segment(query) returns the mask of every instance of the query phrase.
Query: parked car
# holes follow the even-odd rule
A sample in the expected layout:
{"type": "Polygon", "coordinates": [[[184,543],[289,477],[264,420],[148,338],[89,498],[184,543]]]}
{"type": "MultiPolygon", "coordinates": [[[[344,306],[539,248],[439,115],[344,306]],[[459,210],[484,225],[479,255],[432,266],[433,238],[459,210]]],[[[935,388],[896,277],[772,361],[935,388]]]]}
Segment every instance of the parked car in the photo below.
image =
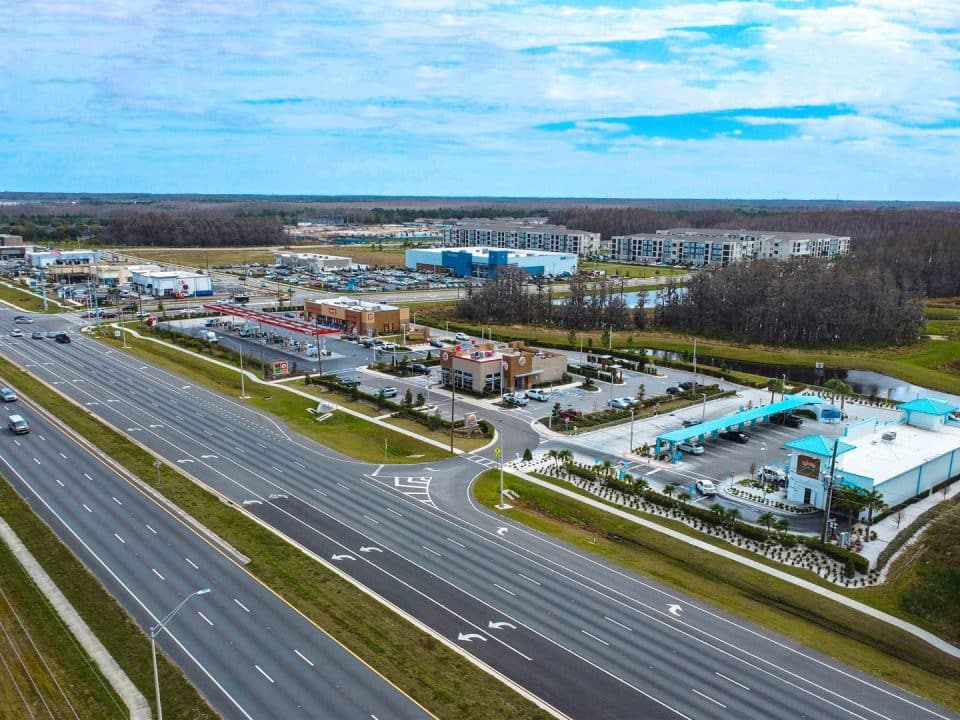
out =
{"type": "Polygon", "coordinates": [[[671,395],[678,394],[682,391],[677,387],[672,386],[666,388],[665,392],[671,395]]]}
{"type": "Polygon", "coordinates": [[[681,451],[692,454],[697,455],[703,454],[704,448],[702,445],[694,441],[686,441],[678,444],[677,447],[681,451]]]}
{"type": "Polygon", "coordinates": [[[415,363],[408,366],[409,371],[413,373],[425,375],[431,373],[431,368],[424,364],[419,363],[415,363]]]}
{"type": "Polygon", "coordinates": [[[608,406],[615,409],[628,409],[631,405],[620,398],[608,400],[608,406]]]}
{"type": "Polygon", "coordinates": [[[7,387],[2,387],[0,390],[0,401],[5,402],[12,402],[17,400],[17,396],[15,392],[11,389],[7,387]]]}
{"type": "Polygon", "coordinates": [[[781,485],[786,485],[787,475],[784,469],[778,466],[770,465],[763,465],[757,471],[757,479],[766,482],[775,483],[781,485]]]}
{"type": "Polygon", "coordinates": [[[471,336],[467,334],[462,332],[457,332],[454,338],[458,341],[467,341],[471,340],[471,336]]]}
{"type": "Polygon", "coordinates": [[[742,444],[748,442],[750,436],[740,431],[725,431],[719,433],[719,437],[726,440],[737,442],[742,444]]]}
{"type": "Polygon", "coordinates": [[[635,406],[639,404],[638,400],[635,397],[625,396],[618,399],[625,403],[629,406],[635,406]]]}
{"type": "Polygon", "coordinates": [[[348,387],[359,387],[361,383],[359,379],[353,378],[340,378],[340,383],[348,387]]]}
{"type": "Polygon", "coordinates": [[[561,410],[560,417],[566,419],[573,419],[582,417],[583,414],[582,411],[571,408],[561,410]]]}
{"type": "MultiPolygon", "coordinates": [[[[71,343],[71,339],[69,335],[63,332],[59,332],[54,335],[54,340],[58,343],[63,344],[67,344],[71,343]]],[[[216,338],[214,335],[214,342],[216,338]]]]}
{"type": "Polygon", "coordinates": [[[541,402],[545,402],[549,400],[549,394],[541,389],[531,389],[526,391],[526,396],[527,398],[536,400],[541,402]]]}
{"type": "Polygon", "coordinates": [[[707,479],[701,479],[696,481],[695,487],[698,492],[706,496],[712,496],[716,495],[716,488],[713,482],[707,479]]]}
{"type": "Polygon", "coordinates": [[[802,426],[803,422],[803,418],[789,413],[782,412],[770,416],[770,422],[794,428],[798,428],[802,426]]]}
{"type": "Polygon", "coordinates": [[[354,342],[359,339],[357,334],[353,333],[342,333],[341,336],[341,340],[354,342]]]}
{"type": "Polygon", "coordinates": [[[691,419],[686,419],[682,421],[682,427],[686,428],[695,426],[701,424],[701,420],[691,419]]]}
{"type": "Polygon", "coordinates": [[[525,396],[519,393],[505,393],[502,400],[509,405],[522,406],[526,406],[529,402],[525,396]]]}
{"type": "Polygon", "coordinates": [[[392,398],[397,396],[398,392],[397,387],[388,386],[379,389],[377,393],[380,396],[386,398],[392,398]]]}
{"type": "Polygon", "coordinates": [[[46,333],[38,330],[31,333],[31,339],[43,339],[46,337],[46,333]]]}
{"type": "Polygon", "coordinates": [[[689,381],[685,381],[678,384],[679,388],[685,391],[693,390],[696,386],[694,382],[689,381]]]}
{"type": "Polygon", "coordinates": [[[397,344],[390,342],[384,342],[381,346],[381,351],[392,352],[397,349],[397,344]]]}
{"type": "Polygon", "coordinates": [[[22,416],[15,414],[9,416],[8,421],[8,428],[15,434],[25,434],[30,432],[30,428],[28,423],[22,416]]]}
{"type": "Polygon", "coordinates": [[[444,343],[439,339],[434,338],[429,340],[429,345],[436,348],[444,348],[444,343]]]}
{"type": "Polygon", "coordinates": [[[18,328],[15,328],[11,331],[10,336],[13,337],[23,337],[24,335],[23,331],[18,328]]]}

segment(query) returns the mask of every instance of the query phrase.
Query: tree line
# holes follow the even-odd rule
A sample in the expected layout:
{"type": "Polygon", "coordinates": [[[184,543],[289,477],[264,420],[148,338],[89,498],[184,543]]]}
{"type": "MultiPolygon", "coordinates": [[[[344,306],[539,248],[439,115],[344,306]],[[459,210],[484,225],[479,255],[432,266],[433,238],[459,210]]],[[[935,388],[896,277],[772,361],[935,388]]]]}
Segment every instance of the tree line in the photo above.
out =
{"type": "Polygon", "coordinates": [[[238,247],[272,245],[284,245],[287,241],[281,221],[276,217],[231,215],[216,212],[206,213],[194,212],[181,214],[163,211],[147,211],[143,212],[128,212],[114,216],[97,234],[98,242],[110,246],[197,247],[238,247]]]}

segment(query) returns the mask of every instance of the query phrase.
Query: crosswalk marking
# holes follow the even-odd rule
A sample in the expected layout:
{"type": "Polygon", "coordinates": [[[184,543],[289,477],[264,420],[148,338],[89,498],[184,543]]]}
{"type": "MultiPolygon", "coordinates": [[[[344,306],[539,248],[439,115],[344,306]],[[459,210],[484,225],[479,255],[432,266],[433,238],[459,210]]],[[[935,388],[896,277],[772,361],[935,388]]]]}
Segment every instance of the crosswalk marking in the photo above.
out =
{"type": "Polygon", "coordinates": [[[495,468],[499,466],[498,461],[493,459],[471,454],[461,456],[473,462],[488,468],[495,468]]]}
{"type": "Polygon", "coordinates": [[[425,504],[436,507],[431,499],[429,491],[429,487],[432,477],[430,476],[394,476],[394,485],[396,489],[405,495],[425,504]]]}

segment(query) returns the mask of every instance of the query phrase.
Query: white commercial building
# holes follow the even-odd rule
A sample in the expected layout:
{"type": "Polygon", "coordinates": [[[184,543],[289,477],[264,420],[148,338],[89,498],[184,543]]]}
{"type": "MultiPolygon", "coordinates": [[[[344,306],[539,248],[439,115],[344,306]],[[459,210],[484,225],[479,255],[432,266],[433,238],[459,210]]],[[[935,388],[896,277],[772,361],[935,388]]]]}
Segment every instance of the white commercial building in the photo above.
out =
{"type": "Polygon", "coordinates": [[[275,257],[275,263],[280,266],[286,268],[302,270],[315,274],[334,269],[350,269],[353,265],[353,260],[348,257],[311,253],[278,253],[275,257]]]}
{"type": "Polygon", "coordinates": [[[174,271],[147,269],[143,269],[130,272],[130,281],[136,291],[145,294],[160,298],[200,297],[213,295],[212,281],[209,275],[185,271],[174,271]]]}
{"type": "Polygon", "coordinates": [[[465,219],[444,227],[444,247],[485,247],[501,249],[532,250],[549,252],[570,253],[578,255],[594,255],[601,251],[600,233],[569,229],[565,227],[512,219],[485,220],[480,219],[465,219]]]}
{"type": "Polygon", "coordinates": [[[25,256],[27,261],[34,267],[43,268],[53,265],[78,265],[100,262],[101,255],[99,251],[82,249],[72,250],[58,250],[36,250],[27,252],[25,256]]]}
{"type": "Polygon", "coordinates": [[[518,267],[533,276],[549,275],[554,276],[572,275],[577,269],[578,256],[574,253],[560,253],[525,250],[510,250],[491,247],[460,247],[456,248],[437,248],[407,249],[406,254],[406,267],[422,272],[443,273],[461,277],[493,278],[502,267],[518,267]]]}
{"type": "Polygon", "coordinates": [[[810,257],[830,259],[849,253],[850,238],[819,233],[714,229],[675,228],[646,233],[611,237],[611,257],[619,261],[646,264],[681,265],[696,267],[717,267],[744,260],[763,259],[786,259],[800,257],[810,257]]]}

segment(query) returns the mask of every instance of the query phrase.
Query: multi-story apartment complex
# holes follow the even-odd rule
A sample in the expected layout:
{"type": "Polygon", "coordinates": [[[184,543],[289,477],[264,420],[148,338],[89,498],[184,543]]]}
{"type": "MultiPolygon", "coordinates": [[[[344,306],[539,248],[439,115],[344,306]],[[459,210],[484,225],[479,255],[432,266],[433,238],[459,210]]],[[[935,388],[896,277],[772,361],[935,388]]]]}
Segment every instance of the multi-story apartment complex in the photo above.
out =
{"type": "Polygon", "coordinates": [[[485,220],[481,219],[465,219],[444,227],[444,247],[482,247],[567,253],[589,255],[600,253],[601,245],[599,233],[575,230],[560,226],[510,219],[485,220]]]}
{"type": "Polygon", "coordinates": [[[724,266],[737,261],[757,259],[786,259],[799,257],[835,258],[849,253],[850,238],[819,233],[714,229],[675,228],[658,231],[654,234],[642,233],[611,237],[611,255],[615,260],[648,264],[684,265],[695,267],[709,267],[724,266]]]}

